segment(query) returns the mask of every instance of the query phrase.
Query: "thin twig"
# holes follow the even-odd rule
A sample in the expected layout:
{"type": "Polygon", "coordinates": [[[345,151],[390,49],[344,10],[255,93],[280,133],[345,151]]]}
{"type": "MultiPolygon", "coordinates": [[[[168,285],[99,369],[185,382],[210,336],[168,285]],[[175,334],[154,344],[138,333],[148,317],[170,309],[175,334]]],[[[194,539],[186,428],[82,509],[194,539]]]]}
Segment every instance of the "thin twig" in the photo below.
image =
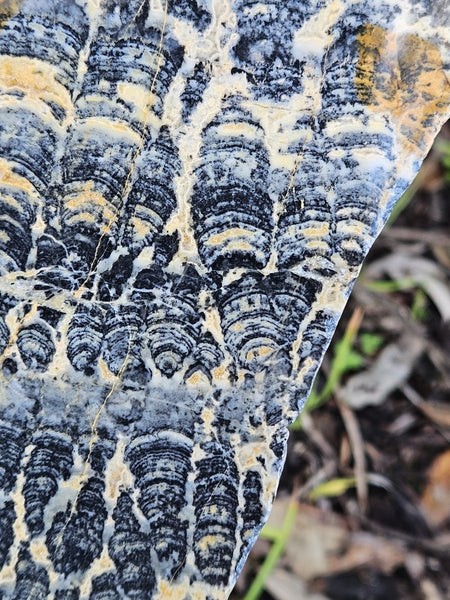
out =
{"type": "Polygon", "coordinates": [[[397,241],[406,241],[421,242],[434,245],[446,246],[450,246],[450,238],[447,231],[443,230],[434,229],[431,231],[426,231],[403,227],[396,226],[383,232],[382,238],[397,241]]]}
{"type": "Polygon", "coordinates": [[[340,399],[338,391],[336,391],[336,401],[349,438],[350,445],[354,459],[354,467],[358,500],[360,510],[362,514],[366,513],[368,505],[368,489],[364,443],[358,421],[353,411],[344,401],[340,399]]]}

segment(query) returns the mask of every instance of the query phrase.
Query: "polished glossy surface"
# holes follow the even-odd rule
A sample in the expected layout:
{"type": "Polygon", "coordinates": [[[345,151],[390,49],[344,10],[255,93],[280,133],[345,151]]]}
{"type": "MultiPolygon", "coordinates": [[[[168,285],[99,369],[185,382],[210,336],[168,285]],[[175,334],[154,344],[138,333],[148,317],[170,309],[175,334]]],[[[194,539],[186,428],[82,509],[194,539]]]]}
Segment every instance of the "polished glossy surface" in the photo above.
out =
{"type": "Polygon", "coordinates": [[[226,599],[270,508],[285,455],[287,428],[304,404],[315,373],[364,258],[399,195],[411,181],[449,109],[449,11],[447,2],[335,0],[264,2],[236,0],[21,0],[0,5],[0,596],[5,599],[226,599]]]}

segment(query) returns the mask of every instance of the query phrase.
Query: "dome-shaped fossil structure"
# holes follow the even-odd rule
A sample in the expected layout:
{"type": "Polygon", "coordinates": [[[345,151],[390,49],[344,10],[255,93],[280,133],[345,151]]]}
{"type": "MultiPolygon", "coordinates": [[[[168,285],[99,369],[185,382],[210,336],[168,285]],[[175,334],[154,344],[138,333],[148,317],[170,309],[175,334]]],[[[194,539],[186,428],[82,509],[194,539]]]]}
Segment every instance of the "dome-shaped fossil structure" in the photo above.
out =
{"type": "Polygon", "coordinates": [[[450,14],[446,1],[375,0],[17,0],[0,2],[0,597],[6,600],[225,599],[270,509],[285,455],[287,428],[301,409],[363,259],[395,202],[415,174],[449,108],[450,14]]]}

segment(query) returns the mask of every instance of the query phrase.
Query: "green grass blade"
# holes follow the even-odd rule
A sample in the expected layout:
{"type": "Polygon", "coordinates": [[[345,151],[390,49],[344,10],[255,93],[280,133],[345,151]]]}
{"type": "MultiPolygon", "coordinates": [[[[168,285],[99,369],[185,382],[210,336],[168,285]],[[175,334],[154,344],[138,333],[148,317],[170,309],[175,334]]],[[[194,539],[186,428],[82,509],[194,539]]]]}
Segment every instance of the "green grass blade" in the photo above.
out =
{"type": "MultiPolygon", "coordinates": [[[[289,504],[282,527],[278,530],[279,532],[257,575],[245,596],[243,600],[258,600],[264,589],[265,583],[270,573],[276,565],[283,553],[288,539],[293,528],[298,509],[298,503],[293,499],[289,504]]],[[[270,529],[274,535],[273,528],[270,529]]]]}

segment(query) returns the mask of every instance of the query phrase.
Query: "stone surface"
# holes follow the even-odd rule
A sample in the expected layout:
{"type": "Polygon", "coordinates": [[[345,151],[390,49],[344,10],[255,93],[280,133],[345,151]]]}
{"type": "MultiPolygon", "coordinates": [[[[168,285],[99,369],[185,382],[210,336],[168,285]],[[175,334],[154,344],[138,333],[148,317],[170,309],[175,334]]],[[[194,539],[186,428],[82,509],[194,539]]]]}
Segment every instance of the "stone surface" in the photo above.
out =
{"type": "Polygon", "coordinates": [[[0,3],[0,595],[5,600],[226,599],[270,508],[283,464],[288,426],[300,411],[362,261],[398,197],[414,176],[439,127],[449,114],[449,10],[447,1],[365,0],[266,1],[222,0],[19,0],[0,3]]]}

